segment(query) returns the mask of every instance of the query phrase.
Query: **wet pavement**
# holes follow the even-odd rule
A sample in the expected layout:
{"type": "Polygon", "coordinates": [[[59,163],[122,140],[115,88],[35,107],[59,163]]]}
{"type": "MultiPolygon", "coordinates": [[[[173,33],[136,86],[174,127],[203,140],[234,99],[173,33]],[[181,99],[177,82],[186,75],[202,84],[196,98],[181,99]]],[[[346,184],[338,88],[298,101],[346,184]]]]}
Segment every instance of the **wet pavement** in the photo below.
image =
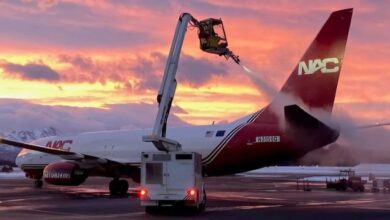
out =
{"type": "Polygon", "coordinates": [[[206,178],[208,205],[206,211],[200,214],[191,214],[179,212],[171,212],[156,216],[145,214],[135,194],[131,193],[122,197],[110,197],[107,187],[110,180],[103,178],[89,178],[83,185],[76,187],[66,187],[46,185],[41,189],[34,188],[32,181],[22,178],[0,179],[0,219],[104,219],[108,218],[123,219],[157,219],[178,218],[211,219],[318,219],[390,219],[390,193],[373,193],[369,192],[359,193],[349,191],[342,192],[327,190],[324,183],[310,183],[311,191],[297,190],[296,180],[292,178],[267,178],[236,176],[206,178]]]}

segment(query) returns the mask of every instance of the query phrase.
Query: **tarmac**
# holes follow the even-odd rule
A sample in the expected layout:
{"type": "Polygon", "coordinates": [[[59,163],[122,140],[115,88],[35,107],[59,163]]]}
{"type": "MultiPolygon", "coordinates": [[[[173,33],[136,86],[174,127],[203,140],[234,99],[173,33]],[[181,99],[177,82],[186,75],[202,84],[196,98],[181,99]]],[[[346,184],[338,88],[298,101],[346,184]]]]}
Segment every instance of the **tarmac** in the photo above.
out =
{"type": "Polygon", "coordinates": [[[0,219],[110,219],[180,219],[184,218],[193,219],[295,219],[303,220],[308,219],[325,219],[330,220],[345,219],[390,219],[390,193],[373,193],[368,191],[360,193],[350,191],[342,192],[325,189],[325,182],[310,183],[310,191],[303,191],[301,184],[298,190],[296,178],[280,177],[237,176],[209,177],[205,179],[207,192],[207,207],[205,211],[199,214],[177,211],[154,215],[146,214],[135,193],[120,197],[110,197],[108,190],[109,178],[90,178],[83,184],[77,187],[67,186],[56,186],[45,184],[42,189],[33,188],[33,181],[23,178],[0,178],[0,219]]]}

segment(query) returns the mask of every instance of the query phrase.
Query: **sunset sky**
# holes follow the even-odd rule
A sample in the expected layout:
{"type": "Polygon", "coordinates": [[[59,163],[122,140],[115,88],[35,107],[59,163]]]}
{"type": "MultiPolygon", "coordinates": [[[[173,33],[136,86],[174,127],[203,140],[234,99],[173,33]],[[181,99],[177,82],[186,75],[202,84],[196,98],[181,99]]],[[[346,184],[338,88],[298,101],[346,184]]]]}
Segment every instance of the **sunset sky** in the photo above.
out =
{"type": "MultiPolygon", "coordinates": [[[[88,0],[8,0],[2,0],[0,4],[0,133],[14,129],[33,128],[53,126],[65,132],[108,129],[141,128],[153,126],[156,109],[156,97],[171,41],[178,17],[183,12],[189,12],[200,20],[208,17],[223,18],[230,48],[240,57],[243,62],[279,89],[282,85],[308,46],[332,11],[352,7],[354,12],[336,98],[334,114],[347,114],[361,124],[390,122],[390,1],[288,1],[208,0],[190,1],[114,0],[110,1],[88,0]]],[[[179,83],[175,98],[171,125],[204,124],[227,122],[256,111],[267,104],[267,98],[233,61],[201,52],[195,30],[188,30],[184,45],[177,75],[179,83]]]]}

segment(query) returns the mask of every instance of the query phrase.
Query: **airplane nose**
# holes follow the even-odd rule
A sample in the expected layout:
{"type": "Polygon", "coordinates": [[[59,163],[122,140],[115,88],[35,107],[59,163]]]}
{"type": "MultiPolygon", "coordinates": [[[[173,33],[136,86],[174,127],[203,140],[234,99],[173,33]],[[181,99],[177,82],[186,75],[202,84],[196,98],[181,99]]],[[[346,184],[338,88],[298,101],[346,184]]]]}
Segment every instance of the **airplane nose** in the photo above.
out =
{"type": "Polygon", "coordinates": [[[15,164],[19,167],[21,167],[22,161],[22,156],[20,156],[18,155],[15,160],[15,164]]]}
{"type": "Polygon", "coordinates": [[[26,159],[27,156],[28,158],[28,153],[24,153],[26,154],[18,154],[15,160],[15,164],[19,167],[21,167],[21,165],[25,163],[26,159]]]}

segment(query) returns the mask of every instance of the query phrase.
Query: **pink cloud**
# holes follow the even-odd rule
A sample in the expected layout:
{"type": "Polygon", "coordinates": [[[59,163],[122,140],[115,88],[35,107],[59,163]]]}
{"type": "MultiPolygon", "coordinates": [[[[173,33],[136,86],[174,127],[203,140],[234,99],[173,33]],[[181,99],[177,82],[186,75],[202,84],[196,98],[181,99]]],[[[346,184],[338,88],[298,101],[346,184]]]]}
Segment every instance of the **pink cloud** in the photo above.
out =
{"type": "MultiPolygon", "coordinates": [[[[131,1],[85,1],[67,0],[65,1],[26,1],[1,2],[0,27],[1,32],[0,43],[4,46],[3,51],[12,51],[23,54],[37,51],[55,56],[61,62],[70,64],[68,68],[60,69],[51,68],[60,74],[61,81],[70,82],[99,82],[103,84],[109,80],[123,83],[117,89],[139,91],[154,90],[158,87],[164,63],[159,57],[153,57],[152,53],[159,53],[163,58],[168,51],[170,43],[179,14],[185,11],[191,12],[199,19],[210,17],[222,17],[228,36],[230,48],[242,58],[254,70],[267,76],[273,84],[279,86],[284,82],[319,29],[333,10],[354,7],[354,13],[336,101],[344,104],[353,103],[348,107],[350,114],[358,116],[363,115],[368,119],[382,114],[383,108],[379,107],[378,103],[390,103],[389,89],[386,81],[390,76],[390,66],[388,62],[390,47],[390,15],[385,9],[389,6],[387,2],[357,0],[353,1],[236,1],[232,0],[214,1],[131,1]],[[352,104],[357,102],[369,104],[373,106],[370,114],[364,114],[367,110],[352,104]],[[113,58],[109,61],[100,61],[93,58],[97,52],[113,58]]],[[[205,74],[200,78],[194,77],[195,67],[187,66],[189,75],[185,76],[183,82],[196,87],[203,86],[217,76],[217,81],[227,83],[226,87],[232,84],[238,84],[253,87],[250,81],[241,76],[241,70],[230,63],[221,64],[222,59],[207,55],[199,55],[197,39],[194,32],[189,32],[183,51],[189,56],[187,60],[194,60],[199,63],[211,62],[199,71],[205,74]]]]}
{"type": "MultiPolygon", "coordinates": [[[[53,127],[65,134],[76,133],[86,131],[113,130],[116,129],[126,129],[130,128],[135,129],[149,128],[153,126],[153,120],[149,120],[155,117],[157,109],[155,105],[142,103],[135,104],[114,104],[105,106],[106,109],[96,108],[86,108],[59,106],[51,106],[35,104],[24,100],[8,99],[0,99],[0,132],[8,132],[12,130],[25,129],[34,129],[38,127],[53,127]],[[142,114],[134,114],[134,112],[142,112],[142,114]]],[[[173,112],[170,116],[168,122],[170,126],[182,126],[187,124],[176,116],[175,112],[184,113],[179,107],[174,107],[173,112]]]]}

